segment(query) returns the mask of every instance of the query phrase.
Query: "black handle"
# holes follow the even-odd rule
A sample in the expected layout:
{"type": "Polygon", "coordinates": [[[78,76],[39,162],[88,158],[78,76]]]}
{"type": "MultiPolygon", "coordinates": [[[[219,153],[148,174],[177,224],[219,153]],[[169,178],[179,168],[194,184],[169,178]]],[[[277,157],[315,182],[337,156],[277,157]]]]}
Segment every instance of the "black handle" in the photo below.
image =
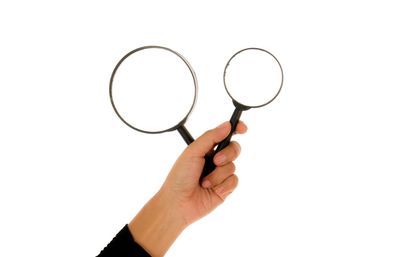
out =
{"type": "Polygon", "coordinates": [[[235,105],[236,107],[232,115],[230,120],[231,126],[231,130],[228,135],[224,140],[220,142],[215,150],[208,153],[205,157],[205,163],[200,180],[211,173],[215,168],[216,167],[213,161],[213,159],[216,153],[217,153],[223,149],[228,146],[235,131],[241,115],[244,109],[241,106],[235,105]]]}
{"type": "Polygon", "coordinates": [[[180,134],[186,143],[187,145],[191,144],[194,140],[190,133],[189,132],[184,125],[182,125],[177,128],[177,129],[180,134]]]}

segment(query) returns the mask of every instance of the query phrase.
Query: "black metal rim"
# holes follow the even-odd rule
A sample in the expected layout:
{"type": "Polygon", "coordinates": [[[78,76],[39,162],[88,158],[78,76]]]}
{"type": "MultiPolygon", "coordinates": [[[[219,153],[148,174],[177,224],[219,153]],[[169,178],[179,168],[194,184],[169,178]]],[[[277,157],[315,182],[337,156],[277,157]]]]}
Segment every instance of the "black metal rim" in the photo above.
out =
{"type": "Polygon", "coordinates": [[[196,102],[198,86],[196,74],[195,74],[194,70],[190,64],[182,55],[175,51],[169,48],[161,46],[149,45],[151,46],[144,46],[133,50],[128,53],[123,57],[121,59],[117,64],[114,69],[111,76],[109,86],[109,94],[111,103],[114,111],[117,115],[127,126],[140,132],[151,134],[157,134],[171,131],[175,130],[180,127],[184,124],[194,108],[196,102]],[[193,102],[189,110],[183,119],[177,124],[167,129],[158,131],[147,131],[139,128],[127,122],[118,111],[114,102],[113,97],[112,91],[113,87],[113,81],[117,71],[120,66],[128,57],[137,52],[148,49],[152,49],[153,48],[162,49],[170,52],[174,54],[180,58],[186,65],[191,73],[193,80],[194,87],[195,89],[193,98],[193,102]]]}

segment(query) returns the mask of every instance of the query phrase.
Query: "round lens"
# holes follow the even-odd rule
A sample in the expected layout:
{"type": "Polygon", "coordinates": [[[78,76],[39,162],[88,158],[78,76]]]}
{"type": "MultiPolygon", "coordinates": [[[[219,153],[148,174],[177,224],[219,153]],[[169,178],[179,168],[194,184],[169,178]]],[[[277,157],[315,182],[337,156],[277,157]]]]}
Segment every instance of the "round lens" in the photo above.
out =
{"type": "Polygon", "coordinates": [[[186,60],[179,54],[167,48],[156,46],[149,46],[134,50],[123,57],[114,70],[111,78],[110,87],[110,95],[114,109],[122,120],[129,126],[140,131],[150,133],[160,133],[174,129],[187,118],[193,108],[196,98],[197,83],[195,73],[186,60]]]}
{"type": "Polygon", "coordinates": [[[224,77],[225,88],[232,99],[244,106],[251,107],[260,107],[272,102],[279,93],[281,89],[283,80],[283,74],[281,66],[277,59],[272,54],[265,50],[257,48],[249,48],[240,51],[231,57],[225,68],[224,77]]]}

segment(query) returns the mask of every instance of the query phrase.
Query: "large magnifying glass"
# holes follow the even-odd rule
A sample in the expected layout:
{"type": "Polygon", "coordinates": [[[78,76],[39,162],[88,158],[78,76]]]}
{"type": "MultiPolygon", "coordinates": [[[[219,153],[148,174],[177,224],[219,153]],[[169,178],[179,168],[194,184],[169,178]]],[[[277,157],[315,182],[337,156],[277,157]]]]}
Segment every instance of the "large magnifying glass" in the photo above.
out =
{"type": "Polygon", "coordinates": [[[188,61],[180,54],[168,48],[160,46],[145,46],[134,50],[125,55],[117,64],[112,73],[110,81],[109,92],[112,105],[114,110],[120,119],[128,126],[138,131],[151,134],[155,134],[177,130],[181,135],[187,144],[193,143],[193,138],[187,130],[184,125],[187,119],[194,107],[197,95],[197,81],[195,73],[188,61]]]}
{"type": "MultiPolygon", "coordinates": [[[[276,57],[266,50],[259,48],[247,48],[239,51],[230,58],[225,67],[223,78],[225,88],[228,94],[233,101],[235,108],[230,120],[231,126],[231,130],[228,136],[219,144],[215,150],[215,154],[228,146],[241,116],[242,112],[253,108],[257,108],[265,106],[273,101],[277,97],[281,90],[283,83],[283,71],[281,65],[276,57]]],[[[214,164],[211,162],[209,167],[205,170],[203,176],[205,176],[215,168],[214,164]]]]}

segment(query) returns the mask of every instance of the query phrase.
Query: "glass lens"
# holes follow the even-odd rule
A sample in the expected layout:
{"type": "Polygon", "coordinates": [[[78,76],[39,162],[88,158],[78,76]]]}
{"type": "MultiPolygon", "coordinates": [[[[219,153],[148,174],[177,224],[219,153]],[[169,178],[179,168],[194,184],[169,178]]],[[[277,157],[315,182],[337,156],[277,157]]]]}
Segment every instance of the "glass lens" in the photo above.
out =
{"type": "Polygon", "coordinates": [[[155,133],[164,131],[174,127],[187,117],[193,107],[196,96],[196,80],[194,72],[181,56],[171,50],[161,47],[147,47],[137,50],[135,50],[119,63],[114,72],[110,86],[110,93],[113,100],[113,105],[121,119],[133,128],[146,132],[155,133]]]}
{"type": "Polygon", "coordinates": [[[280,91],[283,80],[283,75],[281,67],[277,59],[272,54],[262,49],[254,48],[250,48],[239,51],[232,57],[225,68],[224,79],[225,86],[228,93],[235,101],[245,106],[252,107],[258,107],[266,105],[274,99],[280,91]]]}

